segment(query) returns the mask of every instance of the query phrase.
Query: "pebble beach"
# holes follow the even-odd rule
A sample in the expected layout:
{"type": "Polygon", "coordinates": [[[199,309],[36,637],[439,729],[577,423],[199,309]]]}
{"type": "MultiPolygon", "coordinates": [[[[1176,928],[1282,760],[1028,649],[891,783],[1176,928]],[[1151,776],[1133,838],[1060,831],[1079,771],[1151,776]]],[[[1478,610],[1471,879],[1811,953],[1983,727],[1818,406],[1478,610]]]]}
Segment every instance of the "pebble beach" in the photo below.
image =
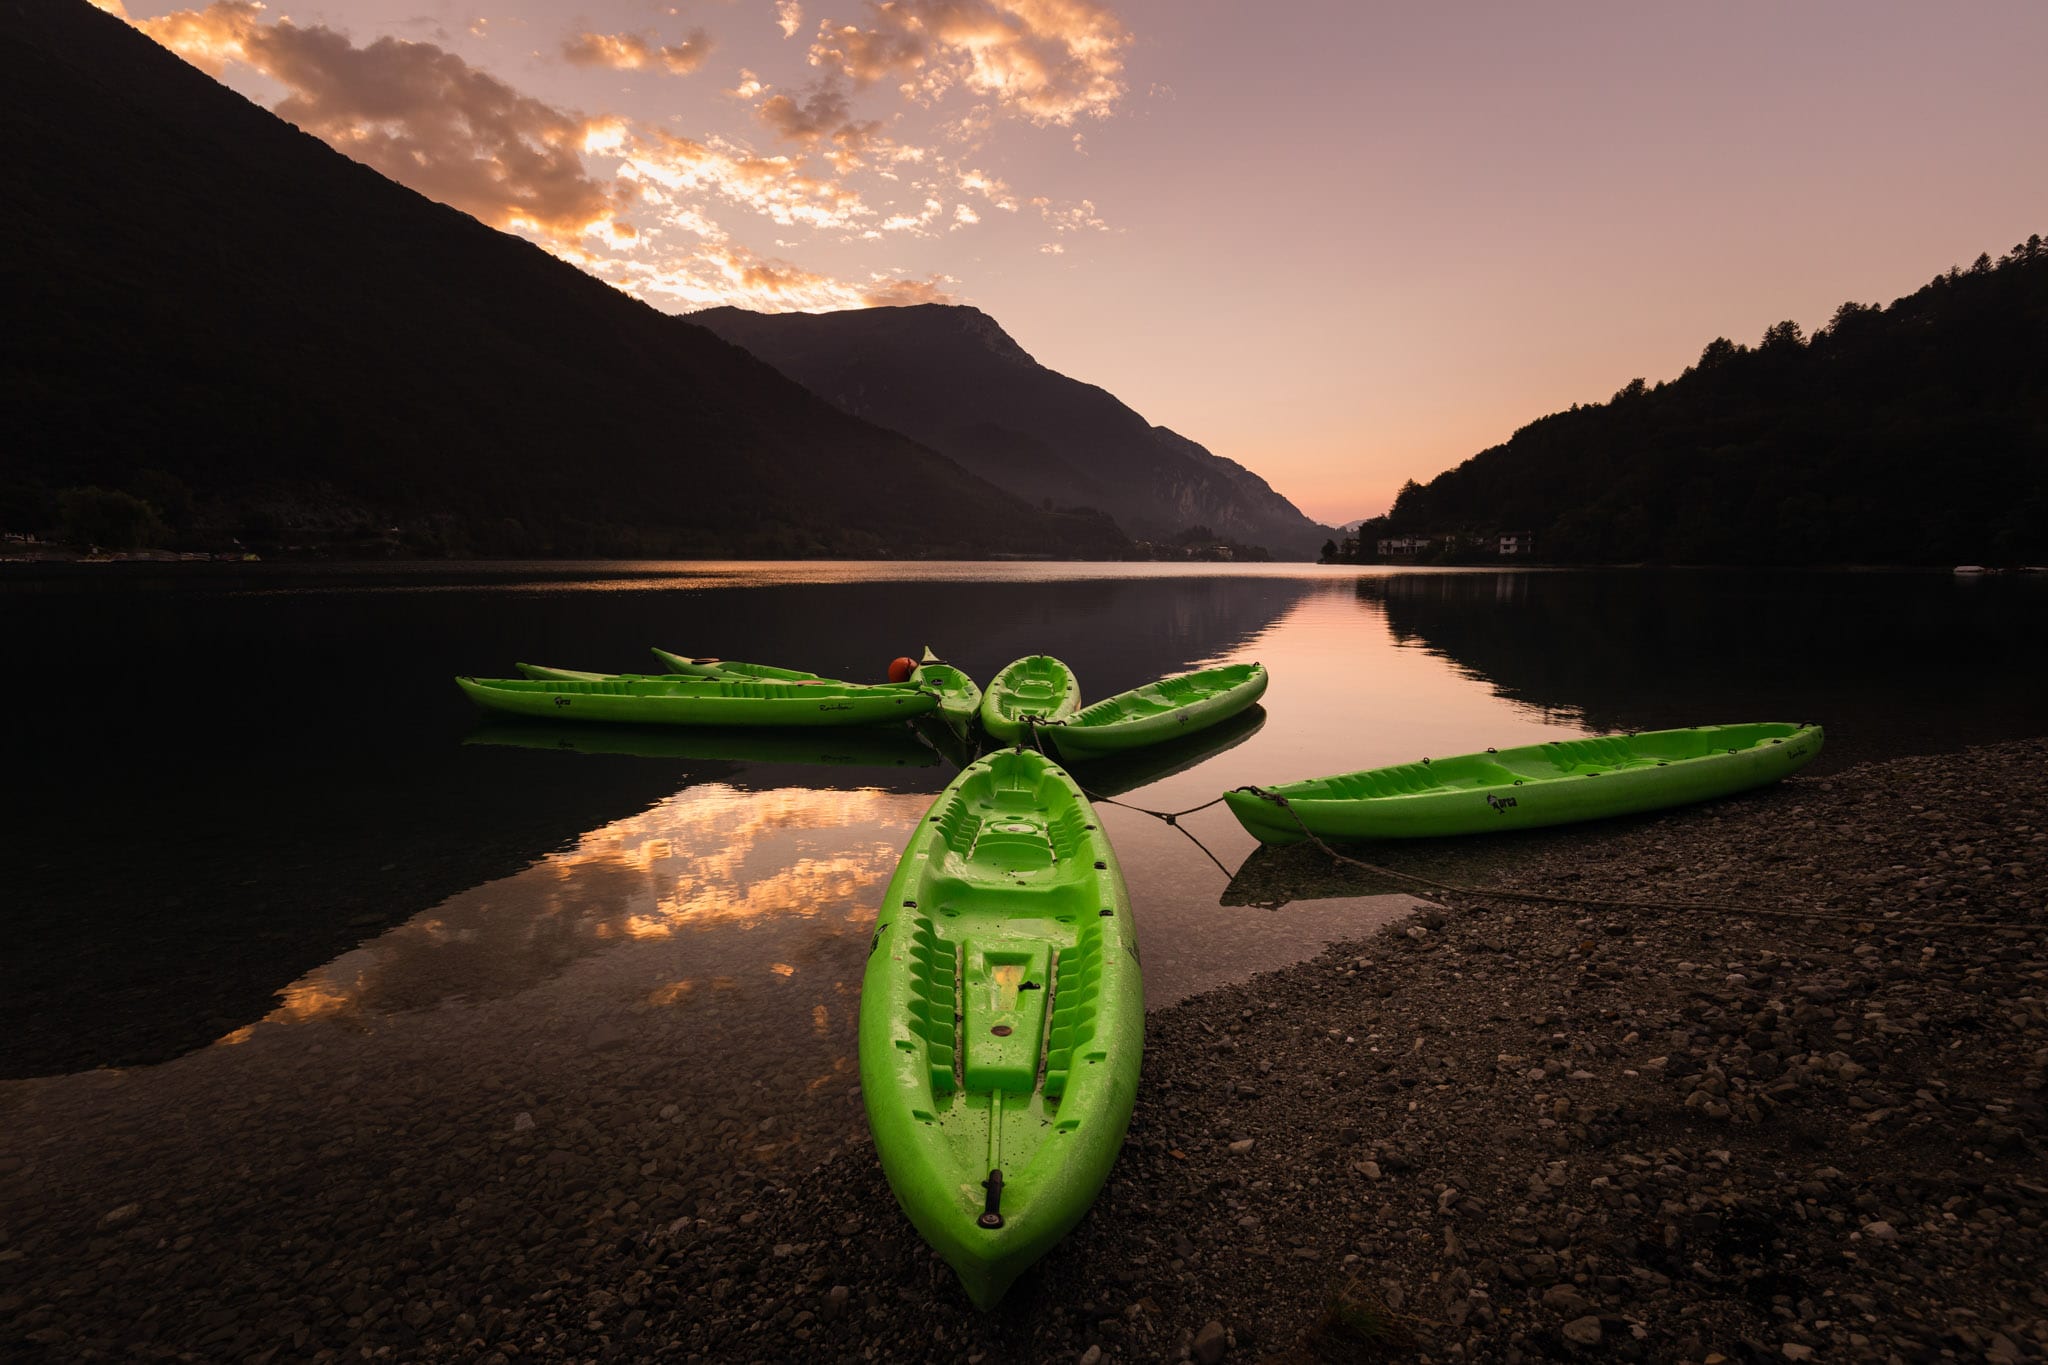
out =
{"type": "Polygon", "coordinates": [[[425,1056],[416,1074],[352,1075],[343,1056],[320,1084],[259,1089],[201,1109],[137,1072],[0,1086],[0,1356],[33,1360],[1056,1361],[2047,1360],[2048,795],[2048,742],[2038,738],[1801,776],[1747,797],[1652,817],[1492,839],[1352,850],[1385,871],[1338,864],[1313,847],[1263,851],[1232,885],[1270,903],[1407,888],[1430,904],[1371,937],[1152,1013],[1137,1109],[1120,1162],[1087,1220],[993,1312],[978,1315],[897,1211],[869,1146],[851,1074],[827,1072],[738,1112],[691,1098],[746,1084],[746,1055],[692,1057],[690,1078],[628,1030],[555,1039],[538,1017],[520,1046],[586,1053],[574,1092],[536,1094],[515,1065],[446,1077],[425,1056]]]}

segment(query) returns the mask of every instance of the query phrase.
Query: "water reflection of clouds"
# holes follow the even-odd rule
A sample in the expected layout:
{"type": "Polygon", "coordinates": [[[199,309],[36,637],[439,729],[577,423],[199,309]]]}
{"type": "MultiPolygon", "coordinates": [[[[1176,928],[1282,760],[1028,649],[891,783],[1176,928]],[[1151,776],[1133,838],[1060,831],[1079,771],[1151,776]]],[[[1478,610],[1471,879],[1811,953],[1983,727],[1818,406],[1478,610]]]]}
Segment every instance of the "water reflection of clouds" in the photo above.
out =
{"type": "MultiPolygon", "coordinates": [[[[575,844],[512,876],[464,892],[285,987],[265,1024],[286,1025],[321,1020],[344,1024],[365,1017],[506,998],[551,980],[600,953],[652,940],[800,922],[864,922],[928,796],[882,792],[793,789],[747,792],[717,784],[687,789],[637,814],[582,835],[575,844]]],[[[733,987],[732,976],[677,977],[642,997],[648,1006],[684,1006],[699,990],[733,987]]],[[[806,957],[800,950],[761,968],[784,979],[799,972],[806,957]]],[[[827,1006],[820,1003],[811,1020],[822,1037],[827,1006]]],[[[220,1040],[231,1045],[251,1037],[253,1025],[220,1040]]]]}

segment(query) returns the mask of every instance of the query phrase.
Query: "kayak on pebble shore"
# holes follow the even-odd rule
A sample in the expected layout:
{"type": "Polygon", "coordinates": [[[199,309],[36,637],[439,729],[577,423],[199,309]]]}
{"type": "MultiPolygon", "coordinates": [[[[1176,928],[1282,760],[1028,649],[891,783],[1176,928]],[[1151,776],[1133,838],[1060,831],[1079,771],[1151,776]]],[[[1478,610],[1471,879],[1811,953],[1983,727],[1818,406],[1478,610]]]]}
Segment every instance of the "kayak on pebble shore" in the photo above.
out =
{"type": "Polygon", "coordinates": [[[1274,786],[1242,788],[1225,794],[1225,802],[1246,830],[1267,844],[1290,844],[1310,838],[1353,839],[1430,837],[1547,826],[1649,811],[1720,797],[1774,782],[1806,766],[1821,750],[1825,732],[1817,725],[1757,723],[1642,732],[1553,742],[1402,764],[1274,786]]]}
{"type": "Polygon", "coordinates": [[[972,764],[939,796],[911,837],[881,902],[859,1001],[860,1088],[884,1172],[907,1218],[955,1271],[974,1305],[988,1309],[1088,1212],[1117,1158],[1133,1109],[1143,1044],[1143,994],[1130,902],[1114,853],[1080,787],[1050,759],[1032,749],[999,751],[972,764]]]}

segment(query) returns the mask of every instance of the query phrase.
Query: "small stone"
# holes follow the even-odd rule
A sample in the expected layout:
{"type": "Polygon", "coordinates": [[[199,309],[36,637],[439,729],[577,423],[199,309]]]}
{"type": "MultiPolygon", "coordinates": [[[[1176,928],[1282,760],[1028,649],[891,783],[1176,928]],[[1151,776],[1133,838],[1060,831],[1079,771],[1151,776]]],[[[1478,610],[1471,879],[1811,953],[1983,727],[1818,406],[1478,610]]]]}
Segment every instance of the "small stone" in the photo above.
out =
{"type": "Polygon", "coordinates": [[[1579,1346],[1590,1347],[1600,1344],[1603,1335],[1599,1317],[1588,1315],[1567,1322],[1561,1329],[1563,1336],[1569,1341],[1579,1346]]]}
{"type": "Polygon", "coordinates": [[[140,1203],[130,1203],[112,1209],[100,1218],[98,1225],[101,1229],[109,1229],[121,1226],[134,1219],[140,1212],[140,1203]]]}
{"type": "Polygon", "coordinates": [[[1816,1353],[1813,1348],[1800,1344],[1787,1342],[1781,1345],[1781,1353],[1789,1361],[1804,1361],[1812,1359],[1816,1353]]]}
{"type": "Polygon", "coordinates": [[[512,1126],[514,1132],[523,1132],[532,1130],[535,1126],[535,1120],[529,1112],[521,1112],[516,1115],[512,1126]]]}
{"type": "Polygon", "coordinates": [[[1898,1235],[1895,1229],[1888,1221],[1875,1221],[1864,1226],[1862,1231],[1865,1236],[1877,1241],[1887,1242],[1896,1241],[1898,1235]]]}
{"type": "Polygon", "coordinates": [[[1090,1345],[1086,1351],[1080,1356],[1078,1365],[1099,1365],[1103,1355],[1100,1345],[1090,1345]]]}
{"type": "Polygon", "coordinates": [[[1234,1155],[1243,1155],[1249,1153],[1253,1147],[1256,1140],[1247,1138],[1231,1142],[1228,1146],[1229,1152],[1234,1155]]]}
{"type": "Polygon", "coordinates": [[[1592,1303],[1573,1286],[1561,1284],[1546,1290],[1542,1297],[1542,1302],[1545,1306],[1567,1315],[1582,1317],[1591,1311],[1592,1303]]]}
{"type": "Polygon", "coordinates": [[[851,1290],[847,1285],[834,1285],[825,1297],[822,1316],[827,1320],[836,1319],[845,1309],[850,1299],[851,1290]]]}
{"type": "Polygon", "coordinates": [[[1228,1349],[1228,1345],[1224,1327],[1220,1322],[1212,1320],[1204,1325],[1196,1335],[1190,1348],[1192,1357],[1200,1365],[1217,1365],[1224,1357],[1228,1349]]]}

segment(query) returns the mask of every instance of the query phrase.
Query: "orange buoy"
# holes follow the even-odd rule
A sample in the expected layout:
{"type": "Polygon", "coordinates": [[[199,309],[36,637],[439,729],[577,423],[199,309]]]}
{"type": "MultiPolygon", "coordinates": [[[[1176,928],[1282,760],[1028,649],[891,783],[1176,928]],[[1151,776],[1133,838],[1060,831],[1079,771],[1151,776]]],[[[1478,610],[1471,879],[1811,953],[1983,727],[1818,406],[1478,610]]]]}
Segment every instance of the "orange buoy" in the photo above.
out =
{"type": "Polygon", "coordinates": [[[917,661],[908,657],[897,657],[889,664],[887,677],[891,683],[906,683],[919,665],[917,661]]]}

